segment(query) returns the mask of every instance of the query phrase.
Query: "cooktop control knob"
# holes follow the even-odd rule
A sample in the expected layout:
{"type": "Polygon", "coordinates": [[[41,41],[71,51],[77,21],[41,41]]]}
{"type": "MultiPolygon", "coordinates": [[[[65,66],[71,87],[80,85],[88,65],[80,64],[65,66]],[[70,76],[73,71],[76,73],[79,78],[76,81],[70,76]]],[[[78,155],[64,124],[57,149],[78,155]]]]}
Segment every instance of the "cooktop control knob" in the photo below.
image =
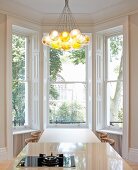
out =
{"type": "Polygon", "coordinates": [[[20,164],[20,166],[24,167],[25,165],[25,161],[21,161],[20,164]]]}

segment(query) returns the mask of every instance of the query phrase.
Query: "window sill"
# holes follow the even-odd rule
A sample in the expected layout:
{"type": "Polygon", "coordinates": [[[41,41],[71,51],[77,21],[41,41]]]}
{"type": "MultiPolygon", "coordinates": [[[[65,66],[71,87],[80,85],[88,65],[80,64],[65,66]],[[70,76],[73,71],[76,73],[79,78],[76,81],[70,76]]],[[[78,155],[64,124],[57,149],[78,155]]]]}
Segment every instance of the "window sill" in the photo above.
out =
{"type": "Polygon", "coordinates": [[[13,135],[17,135],[22,134],[30,133],[37,130],[32,129],[14,129],[13,131],[13,135]]]}
{"type": "Polygon", "coordinates": [[[96,132],[105,132],[110,134],[123,135],[122,129],[98,129],[100,130],[96,130],[96,132]]]}

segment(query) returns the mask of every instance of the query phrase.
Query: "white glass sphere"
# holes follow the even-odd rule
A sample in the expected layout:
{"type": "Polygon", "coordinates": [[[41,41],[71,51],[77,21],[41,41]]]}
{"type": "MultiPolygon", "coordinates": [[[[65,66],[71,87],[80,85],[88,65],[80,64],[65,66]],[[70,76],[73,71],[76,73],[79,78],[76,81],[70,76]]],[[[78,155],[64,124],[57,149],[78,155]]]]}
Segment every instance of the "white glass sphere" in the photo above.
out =
{"type": "Polygon", "coordinates": [[[76,29],[73,29],[70,33],[71,38],[73,38],[73,39],[77,37],[77,36],[81,34],[80,30],[76,29]]]}
{"type": "Polygon", "coordinates": [[[50,33],[50,37],[52,41],[53,40],[54,41],[58,39],[59,35],[58,31],[54,30],[50,33]]]}
{"type": "Polygon", "coordinates": [[[50,37],[49,36],[48,34],[46,37],[45,35],[42,39],[42,41],[43,45],[50,45],[51,41],[50,37]]]}

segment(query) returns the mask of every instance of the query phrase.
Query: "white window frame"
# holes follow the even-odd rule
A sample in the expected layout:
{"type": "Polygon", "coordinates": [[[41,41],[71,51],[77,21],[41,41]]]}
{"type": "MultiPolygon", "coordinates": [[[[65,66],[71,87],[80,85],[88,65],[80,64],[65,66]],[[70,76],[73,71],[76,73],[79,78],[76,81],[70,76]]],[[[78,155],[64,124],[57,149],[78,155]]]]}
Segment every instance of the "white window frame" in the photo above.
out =
{"type": "Polygon", "coordinates": [[[28,95],[27,99],[29,99],[25,101],[28,109],[26,115],[27,113],[26,121],[27,125],[21,126],[13,127],[14,132],[22,130],[33,129],[38,129],[40,128],[40,124],[39,105],[39,63],[39,52],[39,39],[38,34],[37,32],[30,29],[26,28],[16,25],[12,25],[12,34],[20,35],[23,36],[27,37],[28,44],[27,51],[27,67],[26,69],[27,73],[25,82],[28,82],[28,95]]]}
{"type": "MultiPolygon", "coordinates": [[[[96,27],[95,32],[95,44],[98,44],[97,40],[100,36],[101,40],[101,42],[103,41],[103,37],[108,31],[108,33],[113,31],[114,29],[115,28],[120,28],[120,26],[123,33],[123,40],[124,38],[123,47],[123,67],[124,71],[123,76],[123,81],[125,82],[123,86],[123,96],[124,94],[123,103],[123,107],[124,105],[123,112],[123,127],[122,131],[119,131],[110,129],[106,129],[104,125],[105,125],[104,118],[103,105],[103,103],[100,112],[98,109],[100,109],[98,106],[98,102],[101,101],[102,104],[103,102],[103,95],[98,95],[97,85],[100,81],[103,88],[102,81],[103,83],[103,77],[98,78],[97,74],[98,66],[96,65],[96,89],[95,87],[96,92],[95,103],[96,103],[95,107],[96,113],[95,111],[96,121],[96,125],[95,127],[96,131],[105,132],[113,134],[122,135],[122,154],[123,158],[128,159],[129,155],[129,17],[127,16],[125,17],[121,17],[115,20],[110,21],[105,23],[101,25],[96,27]]],[[[103,60],[102,56],[104,55],[103,47],[103,43],[102,42],[99,46],[101,45],[101,48],[98,48],[97,49],[98,45],[95,46],[95,56],[96,63],[97,65],[97,56],[99,55],[101,56],[101,60],[103,60]]],[[[100,69],[102,69],[101,71],[103,72],[103,68],[100,69]]],[[[102,87],[101,90],[103,91],[102,87]]]]}
{"type": "MultiPolygon", "coordinates": [[[[103,86],[103,94],[104,98],[103,102],[104,100],[103,104],[105,108],[104,109],[105,114],[106,112],[105,126],[104,124],[105,128],[115,129],[117,129],[113,127],[115,126],[111,126],[110,123],[110,112],[106,110],[108,109],[107,106],[108,103],[107,98],[107,84],[110,82],[118,82],[118,81],[122,82],[123,87],[124,85],[123,86],[124,82],[122,78],[122,80],[108,80],[108,56],[109,58],[107,50],[108,43],[107,45],[108,38],[119,35],[123,35],[123,32],[121,31],[116,33],[116,30],[115,32],[113,31],[114,32],[108,35],[104,36],[104,44],[105,42],[104,51],[105,51],[104,54],[103,69],[104,67],[103,78],[104,81],[103,86]]],[[[123,93],[123,97],[124,99],[124,95],[123,93]]],[[[124,42],[124,37],[123,40],[124,42]]],[[[124,73],[124,68],[123,71],[124,73]]],[[[123,110],[124,113],[124,108],[123,110]]],[[[124,105],[122,106],[124,107],[124,105]]],[[[120,129],[119,127],[118,129],[120,129]]],[[[122,128],[121,129],[122,131],[122,128]]]]}
{"type": "MultiPolygon", "coordinates": [[[[29,117],[29,121],[31,124],[29,129],[25,127],[23,128],[25,129],[13,129],[12,124],[12,34],[13,30],[17,31],[19,33],[23,33],[31,37],[31,43],[30,41],[31,47],[29,50],[30,52],[30,57],[29,55],[31,62],[34,57],[34,53],[37,54],[38,57],[37,57],[39,61],[40,56],[40,52],[39,48],[40,44],[39,43],[40,41],[39,36],[41,35],[41,31],[39,26],[36,26],[36,25],[26,21],[23,19],[17,20],[19,19],[9,16],[7,16],[7,22],[6,31],[7,29],[6,38],[6,64],[6,104],[7,102],[6,109],[6,118],[7,116],[6,123],[6,132],[7,136],[6,141],[7,155],[9,159],[12,159],[13,155],[13,134],[16,133],[20,134],[30,132],[32,128],[38,129],[38,128],[40,124],[36,121],[35,122],[36,117],[33,112],[32,107],[33,100],[33,95],[29,96],[29,110],[30,108],[29,117]],[[35,46],[34,48],[32,47],[35,46]],[[37,127],[36,125],[37,123],[37,127]]],[[[37,92],[38,96],[37,107],[38,109],[39,107],[39,95],[37,92]]],[[[31,71],[32,73],[32,67],[29,68],[30,72],[30,76],[32,76],[31,71]]],[[[40,63],[38,61],[38,68],[37,66],[38,71],[38,76],[39,75],[39,65],[40,63]]],[[[32,84],[33,83],[29,83],[30,89],[32,89],[32,84]]],[[[37,112],[35,112],[35,115],[38,115],[39,113],[37,108],[37,112]]],[[[37,82],[38,85],[39,78],[39,76],[38,77],[37,82]]],[[[37,84],[37,87],[36,89],[39,90],[39,88],[37,84]]],[[[31,82],[32,82],[33,77],[31,77],[31,82]]]]}
{"type": "MultiPolygon", "coordinates": [[[[44,94],[43,99],[43,114],[44,119],[43,124],[44,124],[44,128],[55,128],[53,127],[60,128],[66,128],[64,127],[71,128],[92,128],[92,52],[91,41],[88,46],[86,48],[86,83],[86,123],[84,125],[80,123],[76,124],[50,124],[49,121],[49,113],[48,91],[49,81],[48,83],[49,67],[49,51],[50,51],[49,47],[44,46],[44,71],[44,75],[43,79],[44,83],[43,94],[44,94]]],[[[89,36],[91,36],[90,33],[89,36]]],[[[77,83],[76,81],[75,83],[77,83]]]]}
{"type": "Polygon", "coordinates": [[[25,122],[24,126],[16,126],[12,128],[15,129],[19,129],[28,128],[29,126],[29,114],[28,116],[29,110],[28,112],[29,105],[28,100],[29,102],[29,89],[28,91],[30,79],[29,76],[29,62],[30,64],[29,58],[29,54],[30,56],[29,51],[30,45],[29,43],[30,39],[29,41],[30,37],[29,36],[20,32],[20,33],[14,30],[12,31],[12,35],[14,34],[18,36],[18,35],[21,36],[25,37],[26,38],[25,47],[26,48],[25,55],[25,79],[22,81],[20,82],[25,83],[25,122]]]}
{"type": "MultiPolygon", "coordinates": [[[[107,63],[106,58],[106,44],[107,46],[106,40],[108,37],[121,34],[123,35],[123,42],[124,40],[123,26],[121,25],[116,27],[115,27],[105,30],[99,32],[96,36],[96,129],[97,131],[102,130],[111,130],[116,131],[116,133],[120,134],[120,132],[122,133],[123,128],[119,128],[117,129],[112,126],[108,126],[107,123],[107,117],[106,102],[105,102],[107,99],[106,92],[107,94],[106,87],[106,82],[105,84],[106,76],[105,78],[106,73],[107,69],[106,71],[105,64],[107,63]]],[[[123,83],[124,81],[124,76],[126,76],[126,74],[124,71],[124,56],[123,58],[123,83]]],[[[124,83],[123,85],[123,114],[124,112],[124,83]]],[[[125,55],[124,50],[124,44],[123,47],[123,55],[125,55]]]]}

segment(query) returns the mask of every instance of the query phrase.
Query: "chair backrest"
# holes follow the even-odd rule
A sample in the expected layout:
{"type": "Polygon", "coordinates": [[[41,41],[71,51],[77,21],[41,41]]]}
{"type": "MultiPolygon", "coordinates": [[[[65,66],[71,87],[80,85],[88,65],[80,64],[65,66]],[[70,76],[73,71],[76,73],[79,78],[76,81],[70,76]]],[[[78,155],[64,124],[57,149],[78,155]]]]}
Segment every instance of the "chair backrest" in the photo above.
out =
{"type": "Polygon", "coordinates": [[[39,129],[38,131],[32,132],[31,131],[31,136],[34,137],[38,137],[38,139],[41,135],[41,131],[39,129]]]}
{"type": "Polygon", "coordinates": [[[25,139],[25,143],[28,144],[29,143],[38,142],[38,138],[36,137],[32,137],[25,139]]]}
{"type": "Polygon", "coordinates": [[[115,140],[110,138],[103,138],[102,137],[101,142],[107,142],[108,143],[112,146],[116,145],[115,144],[115,140]]]}
{"type": "Polygon", "coordinates": [[[107,138],[108,136],[109,135],[105,132],[98,132],[100,140],[103,138],[107,138]]]}

